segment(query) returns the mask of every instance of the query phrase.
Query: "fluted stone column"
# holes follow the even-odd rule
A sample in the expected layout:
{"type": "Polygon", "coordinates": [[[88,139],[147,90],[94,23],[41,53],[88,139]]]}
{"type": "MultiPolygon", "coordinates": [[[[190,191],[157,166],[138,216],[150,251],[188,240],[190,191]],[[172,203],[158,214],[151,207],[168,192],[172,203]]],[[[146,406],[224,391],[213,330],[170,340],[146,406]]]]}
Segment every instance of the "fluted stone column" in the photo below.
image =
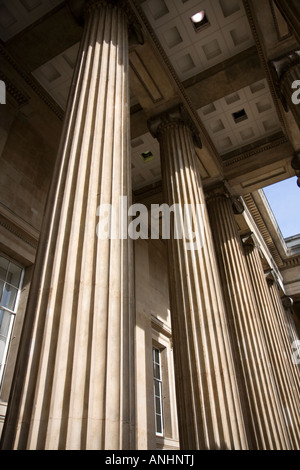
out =
{"type": "Polygon", "coordinates": [[[49,198],[29,301],[14,382],[2,442],[3,449],[129,449],[134,447],[134,367],[132,295],[132,249],[130,240],[118,238],[114,239],[96,237],[100,204],[111,204],[118,211],[120,196],[131,196],[130,173],[127,18],[118,2],[94,0],[86,3],[85,26],[68,105],[57,163],[49,198]]]}
{"type": "Polygon", "coordinates": [[[300,4],[298,0],[274,0],[281,13],[284,18],[300,44],[300,4]]]}
{"type": "Polygon", "coordinates": [[[278,321],[282,332],[287,333],[283,335],[283,339],[285,347],[287,353],[286,357],[290,364],[290,369],[291,379],[294,383],[298,397],[300,397],[300,370],[299,366],[293,362],[293,352],[292,345],[293,341],[298,339],[297,335],[294,329],[291,330],[289,320],[286,316],[285,310],[283,306],[279,291],[278,285],[272,276],[268,276],[268,285],[274,309],[276,310],[278,321]]]}
{"type": "Polygon", "coordinates": [[[228,332],[210,229],[192,132],[182,108],[176,108],[150,121],[150,131],[159,139],[162,167],[162,176],[165,201],[170,207],[174,205],[181,208],[182,213],[177,213],[168,243],[171,312],[174,352],[175,374],[180,441],[181,449],[246,449],[247,445],[229,342],[228,332]],[[177,236],[183,224],[183,213],[185,205],[189,205],[196,214],[198,208],[198,219],[194,218],[184,237],[177,236]],[[194,233],[194,245],[190,238],[191,229],[194,233]],[[176,236],[172,236],[174,225],[177,229],[176,236]]]}
{"type": "Polygon", "coordinates": [[[300,425],[300,399],[293,376],[291,368],[291,350],[286,348],[285,341],[285,337],[287,333],[287,328],[282,328],[278,320],[276,309],[274,309],[267,282],[264,272],[260,254],[255,241],[252,236],[248,236],[244,243],[244,248],[251,281],[257,303],[263,334],[268,351],[274,376],[285,418],[286,426],[290,441],[290,445],[292,449],[300,449],[300,437],[299,433],[300,425]]]}
{"type": "Polygon", "coordinates": [[[284,57],[277,60],[273,60],[272,64],[274,72],[274,76],[278,94],[286,111],[291,110],[296,122],[300,129],[300,109],[299,98],[300,68],[300,49],[289,53],[284,57]]]}
{"type": "Polygon", "coordinates": [[[234,216],[231,199],[222,186],[207,195],[207,203],[215,245],[223,289],[231,336],[231,340],[238,374],[241,394],[244,398],[244,411],[247,418],[247,428],[253,449],[289,449],[289,443],[275,382],[270,366],[270,362],[262,333],[262,326],[260,321],[242,246],[234,216]]]}

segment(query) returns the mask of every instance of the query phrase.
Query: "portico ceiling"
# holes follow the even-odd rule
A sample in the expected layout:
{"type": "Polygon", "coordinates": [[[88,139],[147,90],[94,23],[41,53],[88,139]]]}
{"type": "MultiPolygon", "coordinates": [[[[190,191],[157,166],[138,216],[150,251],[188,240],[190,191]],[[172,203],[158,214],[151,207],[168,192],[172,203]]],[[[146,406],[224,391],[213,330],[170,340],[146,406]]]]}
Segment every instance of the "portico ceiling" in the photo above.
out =
{"type": "MultiPolygon", "coordinates": [[[[281,132],[281,127],[267,81],[262,70],[255,50],[253,38],[242,0],[147,0],[135,2],[141,9],[157,41],[161,46],[175,73],[190,97],[201,94],[206,100],[196,99],[191,103],[209,137],[212,141],[219,155],[225,160],[228,153],[251,144],[252,146],[281,132]],[[191,19],[192,15],[204,10],[208,21],[206,26],[196,31],[191,19]],[[231,78],[227,76],[225,87],[220,81],[213,83],[216,70],[226,70],[227,64],[235,74],[231,78]],[[247,63],[244,59],[243,69],[234,66],[234,59],[247,58],[248,53],[250,58],[249,73],[246,78],[243,73],[247,63]]],[[[59,15],[60,21],[66,21],[67,13],[63,11],[66,2],[60,0],[0,0],[0,37],[14,53],[18,55],[18,44],[22,50],[22,34],[25,39],[25,44],[31,44],[32,50],[23,51],[23,64],[44,89],[64,111],[79,45],[79,31],[68,24],[67,39],[60,37],[53,46],[47,43],[34,46],[33,37],[40,38],[43,25],[52,13],[59,15]],[[42,48],[50,50],[36,55],[34,47],[42,48]],[[60,51],[59,44],[63,47],[60,51]]],[[[134,135],[132,142],[132,168],[133,184],[135,189],[160,181],[160,166],[159,145],[145,129],[140,135],[134,135]],[[146,161],[141,158],[141,153],[151,152],[154,157],[146,161]]],[[[137,95],[136,88],[131,95],[131,106],[142,109],[144,104],[137,95]]],[[[203,164],[201,170],[204,179],[207,172],[203,164]]],[[[51,35],[51,27],[47,34],[51,35]]]]}

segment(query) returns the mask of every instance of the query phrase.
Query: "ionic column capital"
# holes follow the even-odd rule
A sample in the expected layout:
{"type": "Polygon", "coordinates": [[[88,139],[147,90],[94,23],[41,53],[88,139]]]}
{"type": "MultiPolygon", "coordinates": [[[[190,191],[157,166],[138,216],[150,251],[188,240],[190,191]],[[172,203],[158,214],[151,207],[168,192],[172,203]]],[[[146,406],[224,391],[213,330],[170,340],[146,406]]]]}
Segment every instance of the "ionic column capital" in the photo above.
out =
{"type": "Polygon", "coordinates": [[[202,148],[202,144],[199,132],[190,116],[185,108],[181,103],[163,112],[156,116],[151,117],[148,121],[148,127],[153,137],[159,139],[167,130],[171,128],[175,128],[179,126],[185,126],[189,128],[192,134],[193,140],[196,147],[202,148]]]}
{"type": "Polygon", "coordinates": [[[281,298],[281,299],[283,306],[286,309],[291,309],[293,306],[294,302],[292,298],[293,297],[290,297],[286,295],[281,298]]]}
{"type": "Polygon", "coordinates": [[[134,12],[129,5],[128,1],[124,0],[67,0],[67,5],[72,14],[75,19],[82,27],[85,22],[85,19],[95,10],[100,7],[117,7],[123,10],[128,22],[129,44],[144,44],[144,38],[141,26],[134,12]]]}
{"type": "Polygon", "coordinates": [[[293,157],[291,163],[292,168],[295,170],[296,175],[298,178],[297,183],[299,188],[300,186],[300,150],[299,150],[295,152],[293,157]]]}
{"type": "Polygon", "coordinates": [[[283,78],[284,74],[290,70],[290,69],[295,67],[300,66],[300,50],[294,50],[287,54],[283,57],[272,61],[272,65],[277,75],[279,81],[283,78]]]}
{"type": "Polygon", "coordinates": [[[283,57],[271,61],[271,70],[273,75],[273,79],[277,95],[287,113],[290,109],[298,125],[300,128],[300,107],[293,100],[294,82],[299,80],[300,74],[300,50],[299,49],[290,52],[283,57]]]}
{"type": "Polygon", "coordinates": [[[232,194],[226,182],[222,182],[217,185],[205,191],[205,197],[207,203],[213,203],[214,199],[215,201],[220,198],[224,198],[230,200],[232,207],[232,209],[235,215],[240,215],[245,211],[244,206],[240,198],[232,194]]]}

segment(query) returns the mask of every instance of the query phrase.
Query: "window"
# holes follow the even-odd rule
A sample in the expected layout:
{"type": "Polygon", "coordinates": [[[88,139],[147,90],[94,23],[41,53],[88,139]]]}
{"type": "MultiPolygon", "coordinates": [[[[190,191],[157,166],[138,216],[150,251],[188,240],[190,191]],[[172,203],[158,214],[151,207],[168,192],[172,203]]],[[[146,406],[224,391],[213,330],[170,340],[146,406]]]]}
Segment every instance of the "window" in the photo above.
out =
{"type": "Polygon", "coordinates": [[[0,255],[0,383],[2,380],[9,343],[15,315],[23,276],[23,272],[22,268],[8,259],[0,255]]]}
{"type": "Polygon", "coordinates": [[[162,379],[161,356],[161,352],[158,348],[153,348],[153,367],[154,389],[154,402],[155,416],[156,434],[163,436],[163,416],[162,383],[162,379]]]}

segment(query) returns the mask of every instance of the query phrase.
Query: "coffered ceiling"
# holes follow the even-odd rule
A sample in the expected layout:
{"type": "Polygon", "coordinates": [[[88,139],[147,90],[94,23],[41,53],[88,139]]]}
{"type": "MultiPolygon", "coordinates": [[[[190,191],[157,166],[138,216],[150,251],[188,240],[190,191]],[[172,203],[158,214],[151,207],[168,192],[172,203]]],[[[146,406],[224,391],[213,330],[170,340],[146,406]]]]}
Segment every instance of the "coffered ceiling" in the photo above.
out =
{"type": "Polygon", "coordinates": [[[249,24],[244,9],[242,0],[219,0],[215,1],[205,0],[145,0],[141,5],[148,19],[179,77],[182,81],[211,67],[251,47],[254,43],[249,24]],[[204,27],[196,31],[191,17],[201,11],[205,12],[208,22],[204,27]]]}
{"type": "MultiPolygon", "coordinates": [[[[168,61],[166,67],[172,68],[171,75],[175,75],[189,97],[203,95],[203,99],[189,99],[198,118],[220,157],[225,160],[230,153],[262,141],[279,133],[281,129],[277,111],[263,70],[258,59],[253,37],[242,0],[133,0],[134,4],[143,12],[156,44],[160,45],[168,61]],[[201,27],[195,28],[191,18],[200,11],[205,14],[206,23],[201,27]],[[249,58],[249,76],[245,77],[249,58]],[[220,71],[217,81],[216,69],[220,71]]],[[[0,0],[0,37],[27,70],[61,108],[65,109],[78,50],[81,31],[72,18],[64,0],[0,0]],[[48,45],[55,18],[63,25],[55,33],[55,43],[48,45]],[[43,30],[45,34],[45,40],[35,43],[34,38],[43,39],[43,30]],[[52,11],[54,16],[51,24],[48,20],[52,11]]],[[[160,181],[160,159],[158,142],[144,130],[140,136],[135,133],[132,143],[132,177],[134,190],[160,181]],[[141,155],[150,153],[152,157],[144,159],[141,155]]],[[[144,67],[143,71],[153,86],[158,84],[158,75],[163,80],[159,70],[154,76],[155,66],[152,60],[145,60],[140,49],[137,56],[144,67]]],[[[131,89],[131,107],[145,109],[145,120],[149,110],[142,98],[137,95],[138,86],[131,89]]],[[[200,161],[203,179],[209,174],[200,161]]],[[[168,93],[162,88],[160,99],[168,93]]],[[[147,59],[150,49],[145,53],[147,59]]]]}
{"type": "Polygon", "coordinates": [[[249,144],[280,131],[281,127],[271,95],[268,87],[267,80],[263,79],[218,100],[206,106],[199,109],[198,113],[215,145],[221,156],[233,150],[244,147],[249,144]]]}
{"type": "Polygon", "coordinates": [[[0,0],[0,38],[5,42],[44,16],[65,0],[0,0]]]}

